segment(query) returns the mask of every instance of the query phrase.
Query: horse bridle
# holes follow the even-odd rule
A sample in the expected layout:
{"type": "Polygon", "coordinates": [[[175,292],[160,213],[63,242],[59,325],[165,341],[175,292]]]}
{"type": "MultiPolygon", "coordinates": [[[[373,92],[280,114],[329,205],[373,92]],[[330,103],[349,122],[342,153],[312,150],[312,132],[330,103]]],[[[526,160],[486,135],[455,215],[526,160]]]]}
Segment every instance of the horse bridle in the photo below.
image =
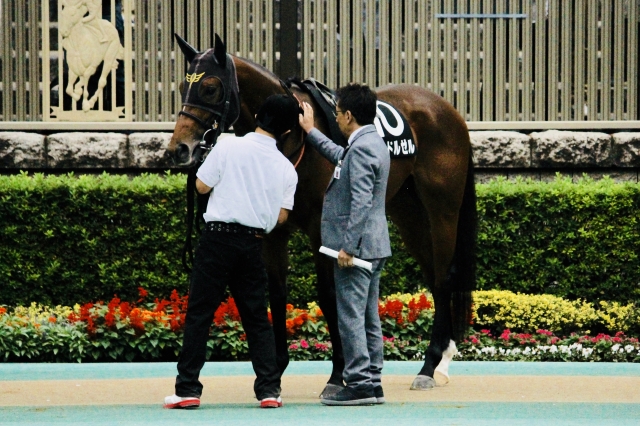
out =
{"type": "Polygon", "coordinates": [[[183,109],[177,115],[183,115],[193,120],[205,130],[202,136],[202,139],[194,149],[194,153],[196,159],[195,163],[204,161],[204,152],[209,151],[214,147],[220,134],[224,131],[224,126],[230,107],[230,90],[225,90],[225,95],[223,112],[219,113],[215,111],[196,106],[190,106],[194,108],[210,112],[211,114],[205,121],[196,115],[183,109]],[[213,134],[210,142],[207,141],[207,135],[209,132],[213,132],[213,134]],[[215,118],[220,117],[219,121],[215,118]]]}

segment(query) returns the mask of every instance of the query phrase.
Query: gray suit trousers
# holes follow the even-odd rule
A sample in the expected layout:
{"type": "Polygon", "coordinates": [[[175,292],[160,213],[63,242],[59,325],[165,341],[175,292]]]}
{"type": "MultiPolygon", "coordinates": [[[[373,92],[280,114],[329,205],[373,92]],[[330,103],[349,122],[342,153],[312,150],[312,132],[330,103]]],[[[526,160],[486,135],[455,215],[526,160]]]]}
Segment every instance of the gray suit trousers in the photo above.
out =
{"type": "Polygon", "coordinates": [[[339,268],[334,260],[334,273],[336,289],[338,317],[338,325],[344,352],[345,366],[343,373],[347,386],[362,389],[374,387],[381,384],[381,373],[383,365],[383,346],[381,326],[378,311],[379,289],[380,277],[386,258],[372,260],[373,267],[371,272],[359,267],[339,268]]]}

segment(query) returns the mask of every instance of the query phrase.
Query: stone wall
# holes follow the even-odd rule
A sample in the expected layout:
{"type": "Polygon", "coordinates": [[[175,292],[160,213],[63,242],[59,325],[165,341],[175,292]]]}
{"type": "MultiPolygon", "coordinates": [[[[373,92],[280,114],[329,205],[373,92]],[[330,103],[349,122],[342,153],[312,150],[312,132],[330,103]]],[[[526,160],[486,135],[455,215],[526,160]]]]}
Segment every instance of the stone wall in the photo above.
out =
{"type": "MultiPolygon", "coordinates": [[[[554,178],[557,172],[577,177],[586,173],[596,178],[607,175],[617,180],[638,182],[638,172],[640,168],[640,133],[619,133],[579,132],[551,130],[527,134],[509,131],[470,131],[478,182],[500,175],[510,178],[521,176],[544,180],[554,178]]],[[[47,136],[25,132],[0,132],[0,172],[14,172],[18,170],[60,171],[67,170],[100,170],[117,171],[123,169],[145,169],[154,170],[171,168],[171,161],[166,152],[172,133],[89,133],[75,132],[51,134],[47,136]]]]}

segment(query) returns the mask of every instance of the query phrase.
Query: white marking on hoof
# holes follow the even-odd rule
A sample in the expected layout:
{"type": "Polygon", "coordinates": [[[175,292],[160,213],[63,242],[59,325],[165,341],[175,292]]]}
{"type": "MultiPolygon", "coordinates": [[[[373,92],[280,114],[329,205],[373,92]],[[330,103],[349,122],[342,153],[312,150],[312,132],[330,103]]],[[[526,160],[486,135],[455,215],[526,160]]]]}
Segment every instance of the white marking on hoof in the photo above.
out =
{"type": "Polygon", "coordinates": [[[422,375],[418,375],[414,380],[409,390],[419,390],[424,391],[432,389],[436,387],[436,383],[434,379],[430,377],[422,375]]]}
{"type": "Polygon", "coordinates": [[[442,386],[446,385],[449,381],[449,376],[448,371],[449,365],[455,354],[458,352],[454,341],[450,339],[450,343],[448,347],[443,353],[442,358],[440,362],[436,368],[434,374],[434,378],[438,386],[442,386]]]}

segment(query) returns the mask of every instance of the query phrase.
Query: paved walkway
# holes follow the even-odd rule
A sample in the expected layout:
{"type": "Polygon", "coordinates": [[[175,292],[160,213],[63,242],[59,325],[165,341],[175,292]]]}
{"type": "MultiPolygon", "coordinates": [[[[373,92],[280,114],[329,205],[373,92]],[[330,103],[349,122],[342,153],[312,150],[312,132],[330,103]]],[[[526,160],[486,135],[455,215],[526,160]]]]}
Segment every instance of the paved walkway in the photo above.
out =
{"type": "Polygon", "coordinates": [[[424,392],[409,391],[409,385],[422,364],[415,362],[385,362],[383,381],[387,403],[381,406],[361,407],[324,407],[317,398],[330,372],[329,362],[292,362],[283,379],[283,397],[285,405],[282,409],[260,410],[253,396],[253,372],[249,363],[207,363],[201,376],[205,387],[200,410],[162,410],[161,405],[164,396],[173,392],[175,363],[55,364],[0,364],[0,424],[31,425],[55,424],[116,425],[196,425],[205,424],[254,425],[282,424],[379,425],[427,424],[450,425],[579,425],[589,424],[612,425],[640,425],[640,364],[592,363],[551,363],[453,362],[451,368],[452,381],[448,385],[424,392]]]}

